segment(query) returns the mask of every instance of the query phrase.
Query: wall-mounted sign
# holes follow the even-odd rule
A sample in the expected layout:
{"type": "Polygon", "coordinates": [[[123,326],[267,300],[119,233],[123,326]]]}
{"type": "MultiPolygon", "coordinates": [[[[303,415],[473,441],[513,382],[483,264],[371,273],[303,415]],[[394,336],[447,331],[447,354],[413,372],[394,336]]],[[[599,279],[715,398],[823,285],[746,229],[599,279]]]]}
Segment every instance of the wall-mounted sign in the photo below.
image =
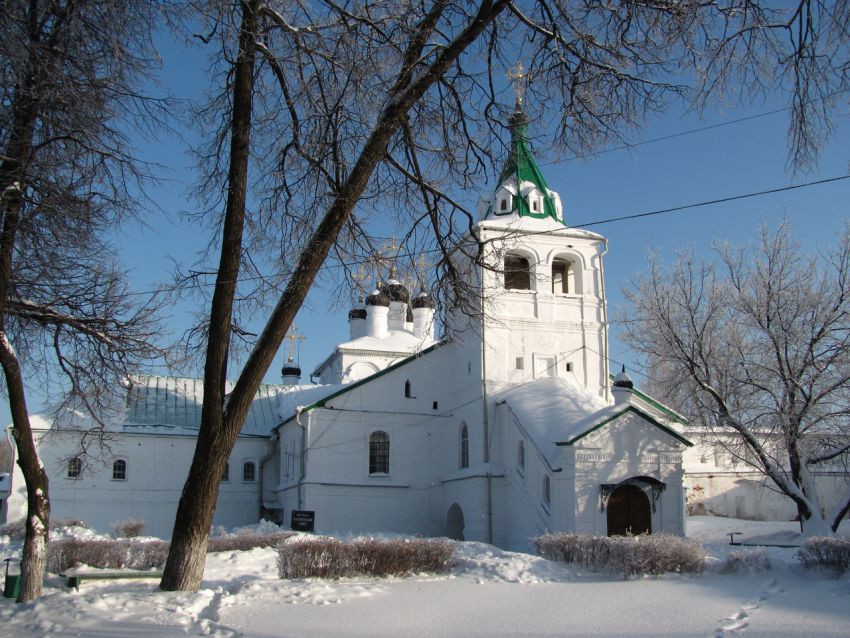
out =
{"type": "Polygon", "coordinates": [[[312,532],[314,531],[315,516],[315,511],[293,510],[291,516],[291,528],[293,531],[312,532]]]}

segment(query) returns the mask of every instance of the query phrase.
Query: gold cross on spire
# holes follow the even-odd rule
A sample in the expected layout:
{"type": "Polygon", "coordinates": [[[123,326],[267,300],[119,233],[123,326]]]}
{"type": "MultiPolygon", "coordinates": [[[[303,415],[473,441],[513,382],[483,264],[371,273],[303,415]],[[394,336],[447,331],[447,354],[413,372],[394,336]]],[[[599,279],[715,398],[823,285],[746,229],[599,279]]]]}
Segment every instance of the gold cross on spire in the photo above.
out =
{"type": "Polygon", "coordinates": [[[365,270],[361,264],[358,268],[356,273],[352,273],[351,277],[355,282],[357,286],[358,293],[358,297],[359,301],[363,302],[363,283],[367,280],[368,276],[365,270]]]}
{"type": "Polygon", "coordinates": [[[428,281],[428,271],[433,264],[426,258],[424,253],[420,253],[414,265],[415,270],[419,281],[420,287],[424,290],[428,281]]]}
{"type": "Polygon", "coordinates": [[[302,341],[307,337],[297,331],[297,327],[293,324],[286,337],[289,341],[288,348],[288,361],[293,363],[294,359],[296,343],[302,341]]]}
{"type": "Polygon", "coordinates": [[[388,255],[390,262],[390,271],[389,275],[391,279],[395,279],[397,275],[396,263],[397,257],[397,251],[400,247],[397,243],[394,235],[392,235],[389,246],[387,246],[385,242],[384,250],[388,255]]]}
{"type": "Polygon", "coordinates": [[[507,77],[513,82],[516,95],[516,106],[519,111],[522,107],[527,78],[528,74],[525,70],[521,61],[518,61],[515,69],[508,70],[507,77]]]}

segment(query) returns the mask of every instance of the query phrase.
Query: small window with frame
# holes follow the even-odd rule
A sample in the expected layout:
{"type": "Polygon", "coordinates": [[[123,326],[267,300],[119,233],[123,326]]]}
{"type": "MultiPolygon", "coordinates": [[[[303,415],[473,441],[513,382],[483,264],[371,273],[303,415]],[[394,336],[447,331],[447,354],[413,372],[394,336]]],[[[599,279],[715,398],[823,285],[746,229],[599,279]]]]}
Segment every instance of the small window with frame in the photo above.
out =
{"type": "Polygon", "coordinates": [[[127,464],[126,460],[122,459],[117,459],[113,462],[112,475],[112,480],[122,481],[127,480],[127,464]]]}
{"type": "Polygon", "coordinates": [[[68,460],[67,467],[67,478],[77,479],[81,477],[82,467],[82,461],[79,457],[75,457],[68,460]]]}

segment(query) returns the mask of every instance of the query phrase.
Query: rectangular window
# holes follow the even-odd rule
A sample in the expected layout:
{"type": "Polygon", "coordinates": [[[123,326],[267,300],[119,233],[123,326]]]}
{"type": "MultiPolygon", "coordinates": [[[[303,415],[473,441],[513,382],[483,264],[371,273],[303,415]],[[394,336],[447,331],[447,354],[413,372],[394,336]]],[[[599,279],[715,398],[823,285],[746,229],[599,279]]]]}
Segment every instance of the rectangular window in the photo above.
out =
{"type": "Polygon", "coordinates": [[[389,437],[386,432],[381,431],[377,431],[370,434],[369,453],[369,474],[389,474],[389,458],[390,444],[389,437]]]}
{"type": "Polygon", "coordinates": [[[127,466],[126,461],[120,459],[114,461],[113,466],[112,480],[126,480],[127,474],[127,466]]]}
{"type": "Polygon", "coordinates": [[[522,357],[516,357],[516,369],[519,370],[523,370],[524,368],[524,358],[522,357]]]}

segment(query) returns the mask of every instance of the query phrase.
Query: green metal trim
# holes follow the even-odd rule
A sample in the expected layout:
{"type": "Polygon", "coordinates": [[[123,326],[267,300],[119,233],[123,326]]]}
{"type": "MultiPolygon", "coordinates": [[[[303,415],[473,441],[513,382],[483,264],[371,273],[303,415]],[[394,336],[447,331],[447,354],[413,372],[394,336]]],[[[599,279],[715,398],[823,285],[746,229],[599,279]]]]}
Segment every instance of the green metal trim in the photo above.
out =
{"type": "Polygon", "coordinates": [[[679,441],[688,447],[692,447],[694,444],[674,430],[655,419],[652,415],[641,409],[633,405],[628,405],[624,409],[605,419],[583,433],[578,435],[567,441],[561,442],[556,442],[556,446],[567,446],[571,445],[615,420],[619,418],[627,413],[632,412],[640,416],[656,427],[679,441]]]}
{"type": "MultiPolygon", "coordinates": [[[[325,407],[327,402],[400,368],[425,355],[435,350],[439,347],[447,343],[448,339],[444,338],[431,346],[412,355],[386,368],[360,380],[347,385],[343,388],[302,408],[301,412],[302,414],[317,408],[325,407]]],[[[293,418],[294,414],[281,421],[280,425],[274,428],[275,430],[293,418]]]]}
{"type": "MultiPolygon", "coordinates": [[[[684,425],[689,425],[689,421],[684,416],[642,391],[635,387],[631,390],[643,400],[667,415],[672,419],[684,425]]],[[[615,378],[615,375],[609,373],[609,380],[613,382],[615,378]]]]}

